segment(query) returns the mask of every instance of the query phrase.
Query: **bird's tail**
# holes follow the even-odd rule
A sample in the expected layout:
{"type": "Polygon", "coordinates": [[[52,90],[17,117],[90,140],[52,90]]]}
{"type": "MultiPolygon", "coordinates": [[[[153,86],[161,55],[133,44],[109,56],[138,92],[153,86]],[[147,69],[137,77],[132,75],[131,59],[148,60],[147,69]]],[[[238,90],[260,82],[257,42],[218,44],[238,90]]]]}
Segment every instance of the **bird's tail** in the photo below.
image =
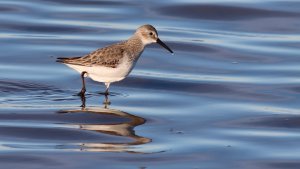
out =
{"type": "Polygon", "coordinates": [[[81,57],[73,57],[69,58],[63,57],[58,57],[56,60],[56,62],[63,63],[67,63],[69,61],[80,58],[81,57]]]}

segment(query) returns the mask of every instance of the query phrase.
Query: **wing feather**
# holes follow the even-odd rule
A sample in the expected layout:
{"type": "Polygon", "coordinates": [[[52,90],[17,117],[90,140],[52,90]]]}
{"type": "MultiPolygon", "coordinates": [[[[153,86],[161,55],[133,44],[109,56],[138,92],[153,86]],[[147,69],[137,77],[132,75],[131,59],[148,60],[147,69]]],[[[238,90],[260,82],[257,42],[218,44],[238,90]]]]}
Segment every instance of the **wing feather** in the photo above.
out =
{"type": "Polygon", "coordinates": [[[61,62],[62,63],[78,65],[85,66],[102,66],[114,68],[117,67],[121,60],[124,54],[125,49],[124,47],[124,43],[118,43],[120,44],[116,44],[99,49],[96,50],[86,55],[81,57],[65,58],[57,58],[57,62],[61,62]]]}

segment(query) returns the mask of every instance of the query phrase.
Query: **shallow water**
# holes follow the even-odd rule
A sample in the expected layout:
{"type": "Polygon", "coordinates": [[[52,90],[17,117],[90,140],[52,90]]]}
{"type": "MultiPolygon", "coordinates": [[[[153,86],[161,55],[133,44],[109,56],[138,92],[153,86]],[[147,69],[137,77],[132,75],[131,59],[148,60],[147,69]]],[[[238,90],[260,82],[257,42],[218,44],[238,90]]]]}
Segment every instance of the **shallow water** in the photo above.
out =
{"type": "Polygon", "coordinates": [[[250,169],[259,168],[300,168],[300,113],[299,109],[300,93],[300,19],[300,2],[296,0],[284,1],[275,0],[259,1],[246,0],[241,2],[223,0],[205,1],[190,1],[173,0],[165,2],[154,0],[150,2],[138,1],[118,1],[78,0],[74,1],[60,0],[0,0],[0,44],[1,48],[0,61],[0,158],[1,168],[100,168],[179,168],[239,168],[250,169]],[[55,62],[56,57],[80,56],[98,48],[128,38],[137,27],[146,23],[153,24],[158,30],[161,39],[176,52],[173,56],[157,45],[152,45],[146,49],[130,76],[122,82],[112,84],[110,100],[112,104],[107,106],[103,105],[104,96],[100,93],[105,90],[102,84],[87,80],[86,109],[81,109],[81,99],[75,95],[81,87],[80,76],[74,71],[65,66],[55,62]]]}

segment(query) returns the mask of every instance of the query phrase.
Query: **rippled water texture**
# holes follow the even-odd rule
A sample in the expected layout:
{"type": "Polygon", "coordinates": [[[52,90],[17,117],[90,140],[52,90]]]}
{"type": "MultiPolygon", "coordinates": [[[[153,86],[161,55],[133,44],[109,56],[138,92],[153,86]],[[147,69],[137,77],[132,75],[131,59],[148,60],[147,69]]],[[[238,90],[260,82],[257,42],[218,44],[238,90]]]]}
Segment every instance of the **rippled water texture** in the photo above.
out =
{"type": "Polygon", "coordinates": [[[300,55],[300,1],[296,0],[283,1],[275,0],[260,1],[256,0],[232,1],[223,0],[203,1],[181,0],[159,1],[116,1],[80,0],[0,0],[0,140],[0,168],[109,168],[136,169],[170,168],[183,169],[218,168],[269,169],[286,168],[293,169],[300,168],[300,55]],[[148,22],[157,28],[161,39],[175,51],[174,57],[158,45],[152,45],[146,49],[130,76],[126,80],[111,85],[111,105],[103,105],[104,97],[101,93],[105,90],[102,84],[87,80],[86,109],[81,108],[82,101],[76,94],[81,86],[79,74],[65,66],[55,62],[56,57],[80,56],[98,48],[128,38],[137,27],[148,22]]]}

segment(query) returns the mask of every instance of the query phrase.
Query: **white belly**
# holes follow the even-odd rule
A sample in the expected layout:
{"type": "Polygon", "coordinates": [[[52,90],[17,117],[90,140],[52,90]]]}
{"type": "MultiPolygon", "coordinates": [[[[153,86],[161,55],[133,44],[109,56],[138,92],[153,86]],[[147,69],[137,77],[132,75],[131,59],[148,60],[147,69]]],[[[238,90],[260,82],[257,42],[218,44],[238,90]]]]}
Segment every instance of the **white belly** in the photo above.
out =
{"type": "Polygon", "coordinates": [[[66,64],[68,66],[74,69],[80,73],[81,73],[84,71],[86,71],[89,78],[90,77],[92,80],[105,83],[110,83],[122,80],[126,77],[128,76],[134,66],[134,63],[131,63],[124,61],[115,68],[100,66],[82,66],[78,65],[66,64]]]}

